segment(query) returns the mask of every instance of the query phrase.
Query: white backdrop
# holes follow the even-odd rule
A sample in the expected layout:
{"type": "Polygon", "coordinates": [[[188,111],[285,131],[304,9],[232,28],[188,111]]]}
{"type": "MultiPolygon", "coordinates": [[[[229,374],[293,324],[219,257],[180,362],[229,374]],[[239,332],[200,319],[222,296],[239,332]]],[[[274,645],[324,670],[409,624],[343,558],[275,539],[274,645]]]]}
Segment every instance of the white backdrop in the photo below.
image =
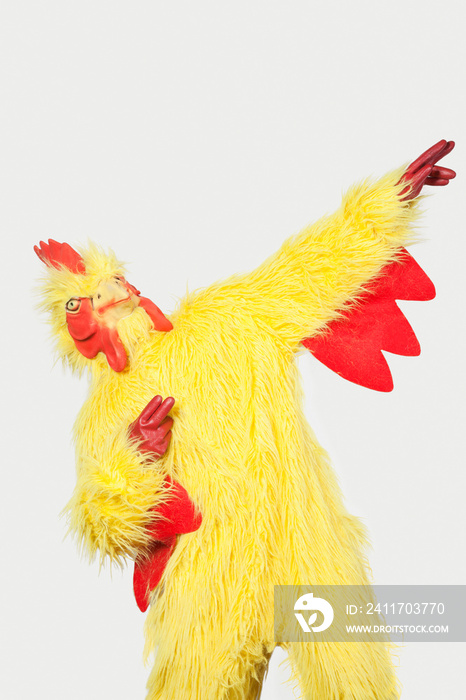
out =
{"type": "MultiPolygon", "coordinates": [[[[87,386],[54,366],[45,321],[34,309],[33,285],[42,267],[32,251],[33,244],[50,237],[77,245],[91,238],[131,262],[129,279],[168,313],[183,293],[235,272],[252,269],[279,246],[285,237],[338,206],[341,193],[354,181],[408,162],[440,138],[457,139],[457,148],[444,164],[458,169],[458,179],[426,200],[420,243],[413,254],[436,283],[439,296],[430,303],[403,303],[424,350],[420,358],[390,357],[396,391],[381,395],[344,382],[308,355],[300,357],[310,423],[330,453],[346,494],[348,508],[368,525],[374,548],[370,558],[377,583],[464,583],[464,350],[464,243],[465,105],[464,2],[413,0],[330,2],[134,2],[5,0],[0,11],[1,57],[0,185],[3,277],[2,326],[2,550],[2,698],[142,699],[148,670],[142,665],[143,619],[131,596],[131,570],[113,575],[81,562],[58,514],[74,489],[74,460],[69,434],[87,386]]],[[[399,653],[404,700],[459,697],[463,686],[464,644],[409,644],[399,653]]],[[[292,692],[281,684],[288,672],[278,664],[286,655],[275,653],[262,698],[289,700],[292,692]]]]}

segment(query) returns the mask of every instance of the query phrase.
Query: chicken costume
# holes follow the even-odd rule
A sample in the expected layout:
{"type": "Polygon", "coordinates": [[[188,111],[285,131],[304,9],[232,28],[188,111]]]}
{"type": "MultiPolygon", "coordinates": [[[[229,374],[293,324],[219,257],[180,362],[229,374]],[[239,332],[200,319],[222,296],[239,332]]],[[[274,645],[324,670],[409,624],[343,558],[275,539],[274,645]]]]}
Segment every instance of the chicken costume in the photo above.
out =
{"type": "MultiPolygon", "coordinates": [[[[80,252],[51,240],[35,250],[47,266],[43,306],[49,310],[60,355],[77,371],[89,370],[90,392],[73,429],[77,452],[77,486],[68,507],[71,529],[90,556],[122,564],[127,558],[135,560],[134,589],[140,609],[149,608],[146,624],[146,652],[157,652],[148,683],[148,700],[251,700],[258,698],[269,658],[274,648],[273,604],[274,584],[365,584],[369,578],[364,555],[366,539],[361,523],[347,512],[328,458],[305,421],[300,383],[294,356],[303,343],[323,362],[348,379],[379,390],[391,390],[391,375],[381,350],[406,354],[418,354],[417,339],[393,299],[429,299],[434,295],[432,283],[403,248],[413,237],[411,226],[416,217],[415,199],[424,184],[445,185],[455,173],[434,164],[453,148],[453,142],[440,141],[408,168],[350,189],[337,212],[308,227],[252,273],[234,277],[187,296],[169,319],[124,278],[124,270],[115,257],[93,246],[80,252]]],[[[309,700],[390,700],[400,697],[388,647],[381,643],[291,643],[286,645],[300,695],[309,700]]]]}

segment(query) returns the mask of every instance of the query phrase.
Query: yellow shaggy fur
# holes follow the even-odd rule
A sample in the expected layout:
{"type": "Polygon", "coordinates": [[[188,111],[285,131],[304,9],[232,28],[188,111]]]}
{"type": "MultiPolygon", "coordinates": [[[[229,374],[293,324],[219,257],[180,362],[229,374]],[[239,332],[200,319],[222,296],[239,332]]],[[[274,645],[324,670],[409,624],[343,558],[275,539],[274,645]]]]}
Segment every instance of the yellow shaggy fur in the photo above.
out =
{"type": "MultiPolygon", "coordinates": [[[[306,229],[251,274],[234,277],[186,297],[170,318],[175,328],[167,333],[153,331],[149,317],[140,307],[117,325],[130,361],[120,374],[110,369],[103,354],[90,361],[78,353],[67,331],[64,306],[69,297],[90,296],[101,279],[122,273],[122,265],[93,246],[82,253],[88,274],[84,276],[50,268],[44,291],[60,353],[77,371],[90,368],[91,392],[76,422],[77,486],[68,508],[71,528],[88,554],[121,563],[145,547],[148,511],[163,498],[162,483],[166,473],[183,485],[204,516],[200,530],[181,536],[152,602],[146,621],[146,653],[157,652],[148,685],[148,700],[252,700],[257,697],[273,645],[273,584],[361,584],[369,580],[364,554],[366,539],[361,523],[347,512],[329,460],[304,419],[299,376],[293,359],[302,339],[322,331],[346,303],[356,300],[364,287],[413,237],[410,226],[415,217],[414,203],[399,201],[401,169],[374,183],[366,182],[350,190],[338,211],[306,229]],[[155,394],[175,397],[173,438],[166,457],[151,463],[128,439],[127,428],[155,394]]],[[[378,643],[287,644],[297,686],[306,700],[391,700],[400,697],[388,647],[378,643]]]]}

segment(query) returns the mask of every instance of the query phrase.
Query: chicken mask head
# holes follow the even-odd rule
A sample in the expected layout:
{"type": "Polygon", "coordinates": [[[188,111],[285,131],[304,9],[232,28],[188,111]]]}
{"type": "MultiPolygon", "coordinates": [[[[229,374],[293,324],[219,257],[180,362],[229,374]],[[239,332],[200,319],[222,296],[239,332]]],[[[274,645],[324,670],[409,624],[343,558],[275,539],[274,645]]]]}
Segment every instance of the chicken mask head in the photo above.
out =
{"type": "Polygon", "coordinates": [[[51,312],[54,335],[58,337],[59,352],[73,367],[81,369],[86,362],[103,353],[111,369],[117,372],[123,371],[127,365],[128,357],[127,348],[122,340],[120,321],[134,317],[136,335],[144,334],[149,329],[166,332],[173,328],[171,323],[151,300],[142,296],[136,288],[125,280],[123,268],[112,252],[106,254],[94,245],[80,254],[69,245],[49,239],[48,243],[41,242],[34,250],[38,256],[47,266],[47,277],[43,291],[44,301],[43,306],[51,312]]]}

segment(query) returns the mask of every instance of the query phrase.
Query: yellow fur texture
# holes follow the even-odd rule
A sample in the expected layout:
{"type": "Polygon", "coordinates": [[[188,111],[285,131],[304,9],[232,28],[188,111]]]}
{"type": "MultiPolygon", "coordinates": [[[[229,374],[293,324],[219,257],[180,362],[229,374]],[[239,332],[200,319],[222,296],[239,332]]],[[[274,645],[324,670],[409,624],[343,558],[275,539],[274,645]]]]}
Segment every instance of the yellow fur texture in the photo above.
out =
{"type": "MultiPolygon", "coordinates": [[[[412,239],[413,203],[399,201],[401,169],[375,183],[365,182],[348,192],[339,210],[286,242],[281,250],[251,274],[235,277],[188,296],[170,318],[175,329],[167,333],[153,331],[148,317],[140,307],[117,325],[130,360],[122,373],[112,371],[102,353],[93,361],[80,356],[66,330],[64,305],[71,296],[90,296],[100,279],[123,272],[120,264],[94,247],[82,252],[89,275],[75,275],[65,270],[49,270],[44,304],[51,311],[60,354],[78,371],[88,366],[91,376],[90,394],[74,427],[77,450],[77,486],[68,508],[71,528],[87,552],[120,563],[145,547],[148,512],[163,497],[162,480],[167,473],[183,485],[204,516],[199,531],[181,536],[159,586],[154,592],[146,623],[146,653],[156,655],[148,686],[148,700],[252,700],[257,697],[273,644],[273,584],[361,584],[369,581],[364,552],[367,538],[359,521],[347,513],[330,462],[304,418],[300,380],[293,359],[302,339],[322,331],[347,302],[356,301],[363,288],[412,239]],[[150,463],[128,439],[127,428],[155,394],[175,397],[173,438],[166,457],[150,463]]],[[[378,643],[287,644],[296,683],[306,700],[393,700],[400,697],[388,647],[378,643]]]]}

